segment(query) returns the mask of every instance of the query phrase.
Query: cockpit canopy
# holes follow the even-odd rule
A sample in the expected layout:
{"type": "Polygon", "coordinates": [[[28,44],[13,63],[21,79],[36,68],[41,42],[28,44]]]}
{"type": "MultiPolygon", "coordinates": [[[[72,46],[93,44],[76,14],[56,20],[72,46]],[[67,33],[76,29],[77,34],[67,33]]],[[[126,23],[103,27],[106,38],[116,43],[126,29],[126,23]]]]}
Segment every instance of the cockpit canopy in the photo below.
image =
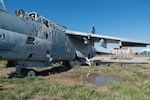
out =
{"type": "Polygon", "coordinates": [[[55,28],[53,23],[45,18],[39,15],[38,13],[34,12],[29,12],[31,13],[27,13],[24,18],[27,19],[35,21],[46,25],[46,27],[54,27],[55,28]]]}
{"type": "Polygon", "coordinates": [[[28,20],[38,21],[36,20],[41,19],[41,17],[35,12],[26,13],[25,15],[25,12],[21,9],[19,9],[15,11],[16,16],[20,17],[21,18],[30,19],[28,20]]]}
{"type": "Polygon", "coordinates": [[[50,28],[50,27],[54,29],[58,29],[58,27],[64,29],[68,29],[66,27],[62,25],[56,24],[50,21],[42,16],[35,12],[26,13],[26,15],[22,9],[19,9],[15,11],[16,15],[21,18],[31,20],[37,22],[38,22],[45,25],[46,27],[50,28]]]}
{"type": "Polygon", "coordinates": [[[40,17],[36,12],[29,12],[31,13],[27,13],[25,16],[26,20],[27,19],[36,21],[41,18],[40,17]]]}
{"type": "Polygon", "coordinates": [[[18,17],[30,20],[41,23],[45,24],[48,28],[49,27],[51,26],[51,22],[45,18],[39,15],[38,13],[34,12],[26,13],[26,15],[22,9],[19,9],[15,11],[16,16],[18,16],[18,17]]]}

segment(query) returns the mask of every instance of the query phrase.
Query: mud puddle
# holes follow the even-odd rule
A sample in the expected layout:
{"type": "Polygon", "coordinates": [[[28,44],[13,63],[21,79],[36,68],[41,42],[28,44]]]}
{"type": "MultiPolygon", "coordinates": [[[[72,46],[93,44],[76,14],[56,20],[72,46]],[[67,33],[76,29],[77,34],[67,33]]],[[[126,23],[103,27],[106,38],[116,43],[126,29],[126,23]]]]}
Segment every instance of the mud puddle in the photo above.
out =
{"type": "Polygon", "coordinates": [[[106,76],[96,76],[94,82],[95,85],[97,86],[106,85],[108,81],[109,83],[110,81],[113,82],[111,81],[116,82],[120,82],[119,78],[118,78],[114,76],[104,77],[106,76]]]}

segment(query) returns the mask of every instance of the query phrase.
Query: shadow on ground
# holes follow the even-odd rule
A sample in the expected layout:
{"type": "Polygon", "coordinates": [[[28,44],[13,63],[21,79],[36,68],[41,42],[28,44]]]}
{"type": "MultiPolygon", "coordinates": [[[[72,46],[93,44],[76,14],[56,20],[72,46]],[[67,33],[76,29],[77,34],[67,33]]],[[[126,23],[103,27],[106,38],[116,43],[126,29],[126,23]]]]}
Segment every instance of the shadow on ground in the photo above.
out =
{"type": "Polygon", "coordinates": [[[72,69],[72,67],[68,66],[70,67],[62,66],[57,66],[59,67],[55,67],[47,70],[38,71],[36,72],[37,76],[47,76],[52,74],[56,74],[60,73],[65,72],[72,69]]]}
{"type": "Polygon", "coordinates": [[[4,90],[2,86],[0,86],[0,91],[3,91],[4,90]]]}

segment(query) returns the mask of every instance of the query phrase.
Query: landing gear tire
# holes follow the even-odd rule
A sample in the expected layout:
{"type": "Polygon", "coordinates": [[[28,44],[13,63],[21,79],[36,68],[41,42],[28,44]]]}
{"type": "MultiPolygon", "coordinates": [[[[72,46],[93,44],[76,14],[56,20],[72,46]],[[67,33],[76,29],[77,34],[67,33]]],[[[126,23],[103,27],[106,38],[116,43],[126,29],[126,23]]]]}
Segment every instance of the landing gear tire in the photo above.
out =
{"type": "Polygon", "coordinates": [[[31,69],[30,69],[26,72],[26,76],[36,76],[36,74],[35,70],[31,69]]]}
{"type": "Polygon", "coordinates": [[[32,77],[36,76],[36,71],[32,69],[23,69],[22,72],[24,76],[34,76],[32,77]]]}

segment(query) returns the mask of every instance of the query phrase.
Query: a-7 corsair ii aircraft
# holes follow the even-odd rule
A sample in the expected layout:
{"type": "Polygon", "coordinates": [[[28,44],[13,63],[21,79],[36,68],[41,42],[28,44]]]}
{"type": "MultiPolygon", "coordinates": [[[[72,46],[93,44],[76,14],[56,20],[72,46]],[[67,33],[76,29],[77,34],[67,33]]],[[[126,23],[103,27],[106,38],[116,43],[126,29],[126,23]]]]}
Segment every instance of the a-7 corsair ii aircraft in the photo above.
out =
{"type": "Polygon", "coordinates": [[[35,67],[52,66],[50,65],[54,62],[58,62],[63,61],[65,65],[66,64],[72,63],[77,61],[79,62],[86,61],[88,65],[92,65],[89,59],[100,53],[94,48],[94,44],[95,42],[99,42],[101,46],[105,48],[107,47],[107,43],[118,43],[120,47],[127,46],[140,47],[144,47],[150,44],[148,43],[143,42],[139,41],[135,41],[127,39],[120,38],[101,35],[95,34],[94,35],[95,31],[94,26],[93,29],[90,33],[86,33],[82,32],[72,31],[68,29],[64,26],[54,23],[43,17],[35,12],[26,13],[25,14],[23,10],[16,10],[15,12],[17,16],[14,16],[8,13],[2,0],[1,1],[3,6],[0,10],[0,59],[14,61],[16,66],[16,75],[21,76],[33,76],[35,75],[35,71],[31,69],[26,69],[28,68],[35,67]]]}

